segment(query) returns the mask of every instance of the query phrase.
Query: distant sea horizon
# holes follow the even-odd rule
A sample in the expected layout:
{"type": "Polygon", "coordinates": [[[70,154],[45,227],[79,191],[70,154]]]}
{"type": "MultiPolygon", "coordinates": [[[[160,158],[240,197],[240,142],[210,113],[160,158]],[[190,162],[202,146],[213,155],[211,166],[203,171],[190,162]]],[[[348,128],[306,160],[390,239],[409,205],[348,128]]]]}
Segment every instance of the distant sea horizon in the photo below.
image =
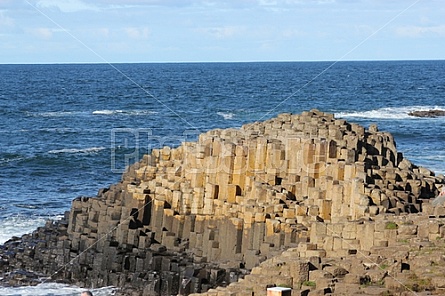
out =
{"type": "Polygon", "coordinates": [[[29,62],[0,63],[0,65],[95,65],[102,64],[106,65],[133,64],[210,64],[233,63],[330,63],[353,62],[410,62],[437,61],[445,61],[445,59],[441,58],[433,59],[427,58],[425,59],[373,59],[351,60],[344,59],[334,60],[303,60],[299,61],[285,60],[265,60],[237,61],[117,61],[119,62],[113,61],[108,62],[104,60],[95,62],[29,62]]]}

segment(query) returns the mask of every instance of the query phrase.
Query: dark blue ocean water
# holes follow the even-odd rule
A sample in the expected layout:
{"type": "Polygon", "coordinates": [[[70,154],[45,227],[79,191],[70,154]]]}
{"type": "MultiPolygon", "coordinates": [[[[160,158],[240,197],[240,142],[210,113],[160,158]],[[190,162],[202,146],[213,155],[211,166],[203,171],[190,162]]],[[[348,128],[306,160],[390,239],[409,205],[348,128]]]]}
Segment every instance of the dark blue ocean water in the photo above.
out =
{"type": "Polygon", "coordinates": [[[366,126],[376,122],[380,129],[393,132],[400,151],[417,165],[425,166],[439,173],[445,173],[445,118],[421,119],[408,116],[408,112],[414,110],[445,109],[445,61],[398,61],[394,62],[218,63],[161,64],[0,65],[0,243],[13,235],[29,231],[48,217],[54,217],[69,209],[71,200],[80,195],[95,195],[99,189],[118,181],[125,165],[138,159],[152,146],[175,145],[184,140],[194,140],[199,133],[215,128],[238,127],[245,123],[267,119],[283,112],[297,113],[315,108],[366,126]]]}

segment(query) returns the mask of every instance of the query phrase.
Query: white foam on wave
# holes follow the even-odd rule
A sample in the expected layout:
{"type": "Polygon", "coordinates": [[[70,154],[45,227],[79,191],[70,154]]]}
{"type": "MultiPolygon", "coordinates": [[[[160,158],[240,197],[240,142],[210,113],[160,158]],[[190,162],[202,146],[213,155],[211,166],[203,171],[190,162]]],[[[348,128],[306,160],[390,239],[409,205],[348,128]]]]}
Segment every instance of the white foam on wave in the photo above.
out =
{"type": "Polygon", "coordinates": [[[156,114],[159,112],[148,110],[97,110],[92,112],[93,115],[137,115],[135,116],[142,115],[147,115],[156,114]]]}
{"type": "Polygon", "coordinates": [[[92,114],[97,115],[108,115],[119,114],[123,113],[123,110],[96,110],[98,111],[93,111],[92,114]]]}
{"type": "Polygon", "coordinates": [[[2,164],[6,164],[12,162],[17,162],[21,161],[25,159],[25,157],[19,156],[15,156],[17,157],[7,158],[0,158],[0,165],[2,164]]]}
{"type": "Polygon", "coordinates": [[[43,117],[56,117],[75,116],[80,115],[85,113],[86,112],[76,111],[49,111],[47,112],[27,112],[28,114],[32,116],[43,117]]]}
{"type": "Polygon", "coordinates": [[[96,110],[92,112],[90,111],[59,111],[37,112],[26,112],[28,115],[36,117],[57,117],[78,116],[83,116],[92,114],[95,115],[145,115],[156,114],[159,112],[148,110],[119,110],[121,109],[114,110],[110,110],[104,109],[106,110],[96,110]]]}
{"type": "Polygon", "coordinates": [[[441,110],[445,110],[445,107],[441,106],[407,106],[405,107],[393,107],[381,108],[373,110],[365,111],[341,112],[335,114],[336,118],[354,118],[377,119],[416,119],[416,117],[410,116],[409,113],[415,111],[441,110]]]}
{"type": "Polygon", "coordinates": [[[15,215],[11,216],[1,219],[0,220],[0,244],[2,244],[14,236],[20,236],[25,234],[30,233],[37,229],[39,227],[44,225],[48,218],[61,218],[59,217],[25,216],[21,215],[15,215]]]}
{"type": "Polygon", "coordinates": [[[81,149],[73,148],[69,148],[52,150],[47,153],[54,154],[59,154],[63,153],[72,154],[80,153],[85,154],[89,154],[96,153],[105,149],[107,149],[104,147],[92,147],[88,148],[79,148],[81,149]]]}
{"type": "MultiPolygon", "coordinates": [[[[0,287],[0,295],[17,296],[54,296],[58,295],[69,296],[77,296],[86,289],[73,286],[66,285],[62,284],[50,283],[44,283],[36,286],[24,287],[0,287]]],[[[106,296],[115,294],[116,288],[112,287],[105,287],[91,290],[94,296],[106,296]]]]}
{"type": "Polygon", "coordinates": [[[228,120],[233,119],[234,115],[233,113],[227,112],[217,112],[217,115],[221,116],[226,120],[228,120]]]}

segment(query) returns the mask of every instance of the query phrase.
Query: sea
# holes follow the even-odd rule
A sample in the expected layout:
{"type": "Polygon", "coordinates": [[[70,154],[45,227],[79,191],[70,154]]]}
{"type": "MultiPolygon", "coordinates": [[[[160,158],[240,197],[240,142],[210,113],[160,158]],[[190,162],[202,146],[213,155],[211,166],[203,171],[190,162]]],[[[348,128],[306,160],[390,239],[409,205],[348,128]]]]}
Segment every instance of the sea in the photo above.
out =
{"type": "MultiPolygon", "coordinates": [[[[154,147],[176,146],[185,141],[195,141],[200,133],[213,129],[239,127],[246,123],[269,119],[280,113],[299,113],[313,109],[331,113],[340,118],[363,125],[378,124],[379,130],[391,132],[394,136],[398,151],[416,165],[426,167],[438,174],[445,174],[445,118],[418,118],[408,115],[413,110],[445,110],[445,61],[273,62],[219,63],[151,63],[129,64],[0,64],[0,244],[15,236],[30,232],[43,225],[47,219],[58,219],[69,209],[73,199],[79,196],[95,196],[99,190],[119,181],[127,166],[140,158],[154,147]]],[[[45,283],[36,287],[0,288],[1,295],[78,295],[81,288],[45,283]]],[[[112,295],[113,287],[93,291],[97,295],[112,295]]]]}

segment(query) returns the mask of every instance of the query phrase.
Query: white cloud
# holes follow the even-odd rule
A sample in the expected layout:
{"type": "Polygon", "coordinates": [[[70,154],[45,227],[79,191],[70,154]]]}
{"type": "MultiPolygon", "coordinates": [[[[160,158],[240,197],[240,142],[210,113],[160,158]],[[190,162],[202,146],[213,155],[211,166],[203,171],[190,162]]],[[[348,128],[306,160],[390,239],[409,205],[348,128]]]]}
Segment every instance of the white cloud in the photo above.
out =
{"type": "Polygon", "coordinates": [[[286,7],[284,6],[303,5],[310,5],[312,4],[316,5],[321,4],[329,4],[334,3],[337,1],[335,0],[287,0],[283,1],[283,0],[279,1],[275,0],[258,0],[258,4],[261,6],[279,6],[286,7]]]}
{"type": "Polygon", "coordinates": [[[35,28],[27,30],[28,32],[37,37],[40,39],[48,40],[52,38],[54,30],[50,28],[46,28],[42,27],[40,28],[35,28]]]}
{"type": "Polygon", "coordinates": [[[200,1],[190,0],[128,0],[124,1],[120,0],[95,0],[98,6],[112,8],[120,8],[143,7],[155,6],[174,7],[182,7],[191,6],[200,1]]]}
{"type": "Polygon", "coordinates": [[[283,31],[282,29],[281,35],[285,38],[297,38],[306,36],[307,34],[303,31],[296,29],[284,29],[283,31]]]}
{"type": "Polygon", "coordinates": [[[93,29],[93,32],[94,36],[98,37],[105,38],[109,37],[110,33],[110,29],[108,28],[95,28],[97,29],[93,29]]]}
{"type": "Polygon", "coordinates": [[[4,10],[0,10],[0,28],[3,29],[5,27],[10,27],[14,26],[14,22],[13,19],[7,16],[4,10]]]}
{"type": "Polygon", "coordinates": [[[127,36],[133,39],[139,39],[137,40],[143,39],[147,39],[150,35],[150,29],[145,27],[141,28],[133,27],[127,27],[126,29],[125,27],[125,31],[127,35],[127,36]]]}
{"type": "Polygon", "coordinates": [[[23,30],[28,34],[30,34],[40,39],[47,40],[49,40],[53,38],[55,33],[61,32],[64,33],[66,32],[62,29],[55,28],[41,27],[37,27],[33,28],[27,28],[23,30]]]}
{"type": "Polygon", "coordinates": [[[215,38],[220,39],[224,39],[232,37],[241,33],[244,31],[244,28],[232,26],[224,26],[220,27],[213,27],[200,30],[201,31],[215,38]]]}
{"type": "Polygon", "coordinates": [[[445,36],[445,25],[442,25],[438,26],[410,26],[398,27],[395,31],[397,35],[404,37],[420,37],[428,35],[445,36]]]}
{"type": "Polygon", "coordinates": [[[75,12],[85,10],[98,10],[98,7],[96,6],[85,3],[79,0],[41,0],[37,2],[36,6],[40,8],[54,8],[58,9],[63,12],[75,12]]]}
{"type": "Polygon", "coordinates": [[[358,24],[360,25],[355,25],[354,28],[355,33],[360,36],[369,36],[374,35],[377,29],[372,26],[368,25],[358,24]]]}
{"type": "Polygon", "coordinates": [[[264,6],[276,6],[278,4],[277,1],[273,0],[259,0],[259,5],[264,6]]]}

